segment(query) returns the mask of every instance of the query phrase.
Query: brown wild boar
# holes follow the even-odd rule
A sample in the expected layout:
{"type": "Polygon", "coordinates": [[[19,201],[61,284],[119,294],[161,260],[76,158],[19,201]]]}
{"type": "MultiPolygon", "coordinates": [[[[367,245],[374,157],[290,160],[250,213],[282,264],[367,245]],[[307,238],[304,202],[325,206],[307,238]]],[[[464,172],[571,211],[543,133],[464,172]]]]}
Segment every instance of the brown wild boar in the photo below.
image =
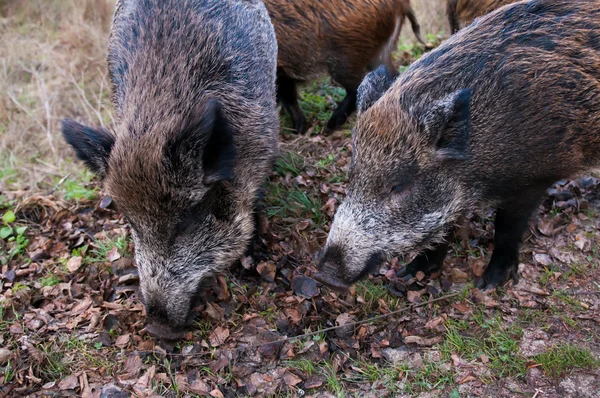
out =
{"type": "Polygon", "coordinates": [[[431,272],[441,266],[447,250],[449,235],[458,217],[481,202],[496,208],[495,229],[495,249],[478,287],[502,286],[511,277],[516,281],[519,249],[521,238],[547,189],[557,180],[578,175],[600,165],[600,0],[531,0],[510,5],[495,11],[454,35],[439,47],[416,62],[393,82],[382,67],[369,74],[359,88],[359,116],[353,135],[353,148],[347,197],[337,210],[321,259],[317,279],[334,287],[345,288],[385,260],[398,255],[418,255],[402,273],[431,272]]]}
{"type": "Polygon", "coordinates": [[[335,82],[346,90],[346,97],[337,107],[326,125],[325,132],[329,133],[343,125],[356,108],[356,90],[366,74],[382,63],[388,67],[390,75],[398,73],[393,66],[391,56],[396,47],[398,39],[404,20],[408,18],[418,39],[422,42],[419,25],[408,0],[264,0],[275,29],[279,49],[277,74],[278,98],[291,117],[296,131],[303,134],[307,126],[305,118],[298,101],[297,85],[315,78],[327,72],[335,82]]]}
{"type": "Polygon", "coordinates": [[[505,5],[513,3],[519,0],[447,0],[447,17],[449,22],[451,34],[456,33],[459,29],[472,23],[475,18],[485,15],[505,5]]]}
{"type": "Polygon", "coordinates": [[[272,167],[277,150],[279,120],[277,115],[275,86],[277,45],[273,28],[263,3],[259,0],[129,0],[118,2],[109,41],[108,61],[117,121],[113,131],[85,126],[69,119],[63,122],[63,136],[87,166],[101,177],[104,188],[117,204],[132,227],[141,291],[148,313],[148,331],[158,337],[168,339],[178,338],[192,319],[202,280],[237,261],[246,250],[254,230],[253,209],[260,189],[272,167]]]}

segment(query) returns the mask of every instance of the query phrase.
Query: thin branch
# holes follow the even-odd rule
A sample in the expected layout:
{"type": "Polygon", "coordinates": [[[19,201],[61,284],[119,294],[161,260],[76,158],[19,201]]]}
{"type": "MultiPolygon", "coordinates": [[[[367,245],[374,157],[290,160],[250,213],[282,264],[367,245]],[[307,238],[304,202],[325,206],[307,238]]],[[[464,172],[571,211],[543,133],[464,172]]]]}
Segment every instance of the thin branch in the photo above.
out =
{"type": "MultiPolygon", "coordinates": [[[[227,349],[221,350],[227,352],[244,351],[255,348],[278,344],[281,344],[292,341],[343,328],[353,327],[403,313],[409,310],[427,305],[429,304],[459,296],[461,292],[455,293],[440,297],[417,304],[413,304],[391,312],[366,319],[338,326],[335,326],[296,336],[288,337],[270,342],[256,344],[252,344],[232,349],[227,349]]],[[[190,357],[210,355],[214,355],[214,350],[191,354],[179,354],[170,353],[169,356],[175,356],[190,357]]],[[[147,354],[162,354],[161,352],[155,351],[135,351],[136,353],[147,354]]]]}

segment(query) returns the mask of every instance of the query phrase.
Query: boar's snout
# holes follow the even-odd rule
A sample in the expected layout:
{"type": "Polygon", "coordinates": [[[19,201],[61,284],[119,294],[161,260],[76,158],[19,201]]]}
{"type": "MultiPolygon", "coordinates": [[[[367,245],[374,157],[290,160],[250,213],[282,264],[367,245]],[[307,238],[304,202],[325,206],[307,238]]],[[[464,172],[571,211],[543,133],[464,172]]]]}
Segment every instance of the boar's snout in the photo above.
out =
{"type": "Polygon", "coordinates": [[[168,310],[164,303],[153,301],[146,303],[146,309],[148,321],[145,327],[146,331],[156,338],[164,340],[177,340],[182,339],[197,314],[193,308],[197,306],[201,301],[199,297],[195,297],[185,313],[180,313],[168,310]]]}
{"type": "Polygon", "coordinates": [[[380,251],[374,251],[367,256],[366,261],[358,262],[356,265],[347,259],[346,252],[343,248],[337,245],[331,245],[326,247],[319,263],[317,274],[314,275],[314,279],[333,289],[340,291],[347,291],[351,285],[364,277],[370,272],[374,271],[385,259],[385,254],[380,251]]]}
{"type": "Polygon", "coordinates": [[[168,325],[158,323],[154,322],[149,322],[145,327],[146,331],[155,338],[163,340],[177,340],[182,339],[185,335],[186,328],[174,328],[168,325]]]}
{"type": "Polygon", "coordinates": [[[333,289],[340,291],[346,291],[351,285],[347,282],[346,282],[343,274],[344,264],[344,251],[339,245],[331,245],[327,247],[321,257],[319,264],[318,271],[314,276],[317,281],[333,289]]]}

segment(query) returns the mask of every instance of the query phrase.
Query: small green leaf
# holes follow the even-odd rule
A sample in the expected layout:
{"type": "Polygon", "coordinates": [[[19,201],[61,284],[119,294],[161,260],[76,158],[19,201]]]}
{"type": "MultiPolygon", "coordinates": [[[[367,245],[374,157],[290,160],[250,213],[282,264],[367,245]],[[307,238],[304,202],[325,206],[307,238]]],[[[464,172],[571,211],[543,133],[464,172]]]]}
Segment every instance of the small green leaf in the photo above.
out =
{"type": "Polygon", "coordinates": [[[1,239],[5,239],[12,235],[12,228],[10,227],[4,227],[0,229],[0,237],[1,239]]]}
{"type": "Polygon", "coordinates": [[[2,218],[3,221],[8,224],[14,222],[16,219],[14,212],[11,210],[7,210],[9,211],[5,212],[2,218]]]}
{"type": "Polygon", "coordinates": [[[23,235],[27,229],[28,227],[26,226],[22,226],[24,227],[19,227],[15,229],[18,236],[19,235],[23,235]]]}
{"type": "Polygon", "coordinates": [[[98,350],[102,348],[102,344],[101,342],[98,342],[94,343],[95,350],[96,349],[98,350]]]}

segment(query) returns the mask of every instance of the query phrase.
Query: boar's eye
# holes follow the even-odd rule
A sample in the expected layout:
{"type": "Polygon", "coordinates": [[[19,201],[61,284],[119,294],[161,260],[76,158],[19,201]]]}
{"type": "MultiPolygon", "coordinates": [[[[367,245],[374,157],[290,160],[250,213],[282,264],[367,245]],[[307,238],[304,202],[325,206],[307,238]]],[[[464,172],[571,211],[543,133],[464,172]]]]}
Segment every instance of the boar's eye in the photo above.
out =
{"type": "Polygon", "coordinates": [[[406,195],[407,192],[410,186],[410,184],[402,183],[400,184],[396,184],[390,187],[388,192],[388,196],[395,198],[406,195]]]}

